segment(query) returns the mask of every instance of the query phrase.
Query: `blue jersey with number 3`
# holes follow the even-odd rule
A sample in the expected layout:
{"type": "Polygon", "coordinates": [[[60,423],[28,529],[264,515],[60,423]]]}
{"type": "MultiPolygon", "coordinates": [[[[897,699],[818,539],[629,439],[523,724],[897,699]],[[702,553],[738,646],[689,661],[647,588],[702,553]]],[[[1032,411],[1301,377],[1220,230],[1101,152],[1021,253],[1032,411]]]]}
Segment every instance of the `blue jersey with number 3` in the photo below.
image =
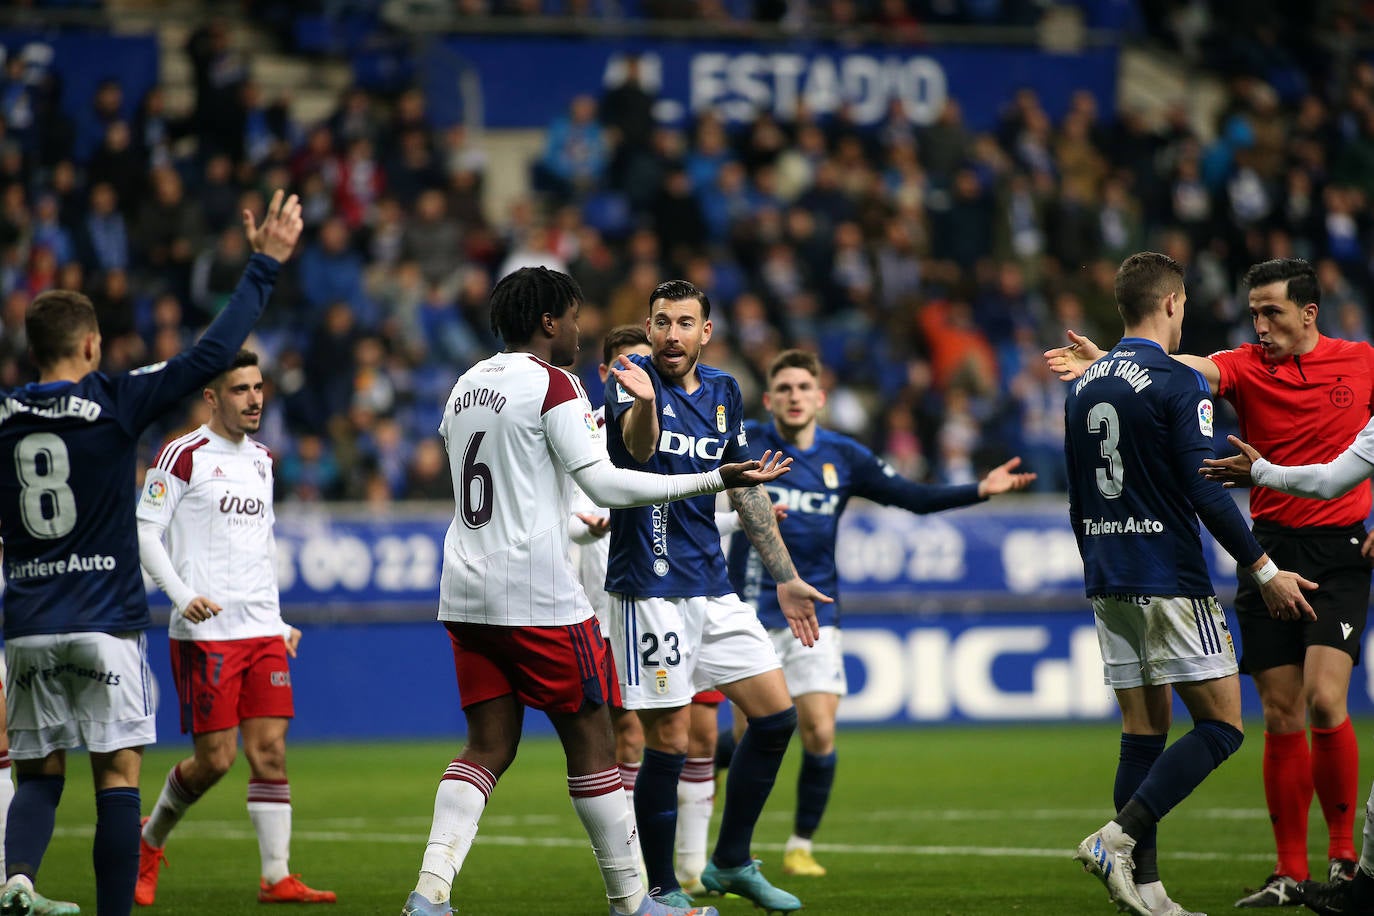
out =
{"type": "MultiPolygon", "coordinates": [[[[714,514],[715,496],[707,495],[663,504],[612,511],[606,591],[636,597],[698,597],[731,594],[714,514]]],[[[701,385],[689,395],[683,388],[663,384],[649,357],[634,355],[628,357],[646,370],[654,386],[661,435],[654,454],[646,464],[638,464],[625,448],[619,419],[635,401],[611,376],[606,389],[606,437],[609,456],[616,466],[667,474],[707,472],[725,464],[749,460],[740,389],[732,376],[716,368],[697,365],[701,385]]]]}
{"type": "Polygon", "coordinates": [[[1213,458],[1213,405],[1206,380],[1196,371],[1168,356],[1155,341],[1124,337],[1111,352],[1090,366],[1071,389],[1065,404],[1066,448],[1071,520],[1083,560],[1087,595],[1114,594],[1203,597],[1213,595],[1198,524],[1199,516],[1237,562],[1249,566],[1262,554],[1235,502],[1221,485],[1198,476],[1204,458],[1213,458]]]}
{"type": "Polygon", "coordinates": [[[4,637],[77,632],[119,633],[146,628],[150,621],[140,562],[135,515],[138,437],[156,418],[224,370],[260,314],[277,274],[277,261],[255,254],[228,306],[195,347],[169,361],[113,377],[94,372],[75,382],[36,383],[0,393],[0,453],[8,457],[0,462],[0,533],[4,542],[4,637]]]}

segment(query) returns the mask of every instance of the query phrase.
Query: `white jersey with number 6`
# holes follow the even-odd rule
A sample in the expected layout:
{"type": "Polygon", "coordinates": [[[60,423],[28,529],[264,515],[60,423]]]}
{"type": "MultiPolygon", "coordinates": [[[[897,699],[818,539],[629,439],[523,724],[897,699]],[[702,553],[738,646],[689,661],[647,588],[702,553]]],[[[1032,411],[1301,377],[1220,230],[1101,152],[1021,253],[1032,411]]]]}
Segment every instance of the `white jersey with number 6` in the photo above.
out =
{"type": "Polygon", "coordinates": [[[606,457],[605,445],[585,392],[576,377],[527,353],[507,351],[476,364],[458,380],[446,404],[439,431],[445,439],[454,486],[456,513],[446,535],[438,619],[506,626],[558,626],[581,622],[593,614],[568,556],[569,474],[606,457]]]}

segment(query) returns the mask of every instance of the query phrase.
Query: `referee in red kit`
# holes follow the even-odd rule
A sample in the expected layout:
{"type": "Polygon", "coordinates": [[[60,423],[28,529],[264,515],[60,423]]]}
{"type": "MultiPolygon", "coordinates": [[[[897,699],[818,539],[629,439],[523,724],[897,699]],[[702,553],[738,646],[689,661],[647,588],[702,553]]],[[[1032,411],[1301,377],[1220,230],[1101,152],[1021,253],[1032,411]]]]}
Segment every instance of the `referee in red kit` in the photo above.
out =
{"type": "MultiPolygon", "coordinates": [[[[1328,880],[1353,878],[1356,857],[1352,829],[1358,804],[1358,745],[1346,706],[1352,668],[1359,658],[1369,599],[1373,542],[1363,526],[1372,506],[1370,484],[1366,480],[1342,497],[1328,501],[1289,496],[1258,486],[1252,491],[1250,505],[1255,536],[1277,565],[1319,583],[1317,590],[1306,595],[1317,615],[1316,621],[1281,621],[1270,618],[1251,577],[1240,576],[1235,602],[1242,644],[1241,670],[1252,675],[1263,706],[1265,729],[1263,780],[1277,851],[1277,865],[1263,886],[1237,901],[1238,908],[1301,905],[1299,882],[1310,877],[1307,850],[1308,815],[1314,791],[1320,801],[1329,831],[1328,880]]],[[[1249,308],[1258,342],[1204,357],[1176,356],[1203,375],[1213,391],[1231,403],[1239,416],[1241,437],[1277,464],[1297,465],[1329,462],[1351,444],[1374,412],[1374,346],[1322,336],[1316,325],[1321,292],[1311,265],[1302,259],[1277,259],[1254,265],[1246,274],[1249,308]]],[[[1066,379],[1076,377],[1103,352],[1087,339],[1069,332],[1073,345],[1046,352],[1048,364],[1066,379]]]]}

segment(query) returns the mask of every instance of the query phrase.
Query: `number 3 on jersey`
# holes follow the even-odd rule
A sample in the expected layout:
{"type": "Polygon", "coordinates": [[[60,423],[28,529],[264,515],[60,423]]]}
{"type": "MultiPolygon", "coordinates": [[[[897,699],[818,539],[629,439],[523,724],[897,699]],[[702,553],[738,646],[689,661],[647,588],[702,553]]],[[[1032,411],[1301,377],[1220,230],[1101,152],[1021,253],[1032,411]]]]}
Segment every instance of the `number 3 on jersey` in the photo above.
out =
{"type": "Polygon", "coordinates": [[[1097,467],[1096,472],[1096,485],[1104,498],[1113,499],[1121,496],[1124,488],[1124,470],[1122,458],[1117,448],[1120,435],[1120,422],[1115,406],[1106,402],[1099,402],[1089,410],[1087,420],[1089,430],[1104,437],[1100,444],[1100,453],[1107,467],[1097,467]]]}
{"type": "Polygon", "coordinates": [[[70,463],[66,443],[54,433],[33,433],[20,440],[14,454],[17,477],[20,484],[20,515],[25,529],[35,538],[48,540],[66,537],[74,528],[78,517],[74,494],[68,483],[70,476],[70,463]]]}

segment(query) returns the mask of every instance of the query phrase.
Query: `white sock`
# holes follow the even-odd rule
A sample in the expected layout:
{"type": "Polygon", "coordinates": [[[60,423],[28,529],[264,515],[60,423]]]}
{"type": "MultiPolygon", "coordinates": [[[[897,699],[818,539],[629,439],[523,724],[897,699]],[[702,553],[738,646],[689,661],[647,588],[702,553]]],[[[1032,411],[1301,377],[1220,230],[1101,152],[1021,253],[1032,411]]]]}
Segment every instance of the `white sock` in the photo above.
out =
{"type": "Polygon", "coordinates": [[[1162,881],[1155,881],[1142,884],[1138,882],[1135,886],[1142,899],[1150,909],[1152,913],[1161,912],[1166,912],[1171,903],[1162,881]]]}
{"type": "Polygon", "coordinates": [[[568,786],[573,806],[590,840],[605,883],[607,896],[612,908],[623,914],[635,913],[645,898],[645,890],[638,873],[638,841],[624,797],[619,771],[613,768],[601,772],[568,778],[568,786]]]}
{"type": "Polygon", "coordinates": [[[8,752],[0,754],[0,880],[4,877],[5,873],[3,840],[9,806],[14,794],[15,788],[12,776],[12,768],[8,752]]]}
{"type": "Polygon", "coordinates": [[[485,768],[461,759],[455,759],[448,768],[437,789],[432,825],[415,891],[435,904],[446,902],[450,899],[452,882],[461,868],[475,838],[479,821],[495,784],[495,777],[485,768]]]}
{"type": "Polygon", "coordinates": [[[676,875],[683,886],[697,882],[706,865],[707,841],[715,794],[714,759],[710,757],[690,758],[686,760],[678,785],[679,808],[675,844],[676,875]]]}
{"type": "Polygon", "coordinates": [[[250,778],[247,793],[247,807],[257,835],[262,867],[261,874],[270,886],[289,876],[288,862],[292,823],[289,783],[285,780],[266,780],[250,778]]]}
{"type": "Polygon", "coordinates": [[[164,846],[171,831],[177,825],[191,805],[200,798],[202,793],[195,793],[183,781],[177,764],[169,771],[157,801],[142,831],[143,840],[157,849],[164,846]]]}
{"type": "Polygon", "coordinates": [[[789,852],[794,849],[802,849],[809,853],[813,852],[813,845],[811,839],[792,834],[785,843],[784,853],[789,852]]]}
{"type": "Polygon", "coordinates": [[[641,763],[620,764],[619,769],[630,821],[630,828],[635,837],[636,856],[643,882],[647,880],[647,870],[644,864],[642,852],[639,847],[639,839],[634,804],[634,790],[641,763]]]}
{"type": "Polygon", "coordinates": [[[1374,785],[1371,785],[1370,794],[1366,803],[1366,817],[1363,829],[1359,868],[1365,872],[1367,876],[1374,877],[1374,785]]]}

